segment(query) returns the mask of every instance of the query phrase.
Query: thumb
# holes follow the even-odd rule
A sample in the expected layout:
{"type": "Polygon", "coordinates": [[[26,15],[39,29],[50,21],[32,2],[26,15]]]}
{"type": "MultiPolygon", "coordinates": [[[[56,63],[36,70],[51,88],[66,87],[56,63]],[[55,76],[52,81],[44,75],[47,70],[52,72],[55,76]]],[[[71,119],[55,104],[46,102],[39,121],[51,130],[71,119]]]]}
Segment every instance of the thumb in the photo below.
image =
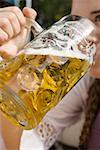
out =
{"type": "Polygon", "coordinates": [[[26,17],[34,19],[36,18],[37,14],[35,10],[31,8],[25,7],[24,7],[22,11],[25,17],[26,17]]]}

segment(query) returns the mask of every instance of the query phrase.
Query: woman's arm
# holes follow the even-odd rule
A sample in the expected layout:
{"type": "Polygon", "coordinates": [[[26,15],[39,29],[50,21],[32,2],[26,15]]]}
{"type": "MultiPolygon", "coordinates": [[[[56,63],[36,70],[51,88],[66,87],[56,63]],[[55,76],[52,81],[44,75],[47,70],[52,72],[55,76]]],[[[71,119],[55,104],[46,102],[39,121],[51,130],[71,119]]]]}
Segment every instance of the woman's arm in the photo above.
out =
{"type": "Polygon", "coordinates": [[[4,141],[5,146],[7,150],[18,150],[19,148],[20,143],[20,139],[22,132],[22,130],[18,127],[12,124],[8,119],[3,116],[2,112],[0,112],[0,121],[1,131],[1,135],[4,141]]]}

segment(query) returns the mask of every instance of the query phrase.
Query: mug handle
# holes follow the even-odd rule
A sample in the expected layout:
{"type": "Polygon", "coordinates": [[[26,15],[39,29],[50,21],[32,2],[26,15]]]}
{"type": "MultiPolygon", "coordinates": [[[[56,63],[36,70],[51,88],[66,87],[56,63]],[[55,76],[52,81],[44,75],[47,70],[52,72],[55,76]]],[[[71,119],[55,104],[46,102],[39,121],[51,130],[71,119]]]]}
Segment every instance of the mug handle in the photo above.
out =
{"type": "Polygon", "coordinates": [[[26,28],[30,31],[31,30],[34,36],[35,37],[43,31],[43,29],[35,20],[30,18],[26,18],[26,28]]]}
{"type": "MultiPolygon", "coordinates": [[[[31,30],[35,38],[39,33],[40,33],[44,30],[43,29],[35,20],[30,18],[26,18],[26,24],[25,28],[28,29],[26,31],[26,35],[23,40],[23,45],[27,45],[27,43],[29,39],[30,32],[31,30]]],[[[1,51],[0,52],[0,63],[3,59],[4,58],[9,58],[10,57],[8,53],[4,51],[5,52],[1,51]]],[[[18,54],[20,52],[19,50],[18,54]]],[[[17,47],[16,44],[15,46],[17,47]]]]}

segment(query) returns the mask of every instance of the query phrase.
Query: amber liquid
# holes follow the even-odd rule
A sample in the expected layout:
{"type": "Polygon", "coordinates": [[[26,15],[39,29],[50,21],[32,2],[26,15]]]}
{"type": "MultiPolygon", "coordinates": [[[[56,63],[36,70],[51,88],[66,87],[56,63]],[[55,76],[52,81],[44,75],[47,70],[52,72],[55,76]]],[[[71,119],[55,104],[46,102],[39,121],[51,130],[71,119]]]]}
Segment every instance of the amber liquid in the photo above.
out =
{"type": "MultiPolygon", "coordinates": [[[[46,61],[48,56],[40,56],[24,55],[20,55],[15,58],[11,60],[2,61],[0,65],[0,78],[3,82],[7,84],[7,82],[15,75],[13,74],[19,73],[18,82],[19,87],[16,93],[20,98],[27,108],[28,109],[29,107],[30,112],[33,112],[28,114],[22,110],[21,109],[21,105],[20,103],[20,107],[14,104],[10,98],[5,93],[6,97],[3,97],[1,94],[0,101],[0,106],[1,110],[5,113],[8,118],[17,125],[22,127],[25,129],[30,129],[35,127],[42,119],[45,114],[52,108],[57,105],[57,104],[70,90],[87,71],[90,65],[86,60],[79,59],[75,58],[66,58],[65,62],[60,64],[52,61],[48,62],[46,61]],[[35,120],[31,118],[33,114],[35,119],[35,120]],[[9,101],[5,101],[8,97],[9,101]],[[26,123],[29,122],[29,124],[26,123]]],[[[1,89],[3,86],[2,84],[1,89]]]]}

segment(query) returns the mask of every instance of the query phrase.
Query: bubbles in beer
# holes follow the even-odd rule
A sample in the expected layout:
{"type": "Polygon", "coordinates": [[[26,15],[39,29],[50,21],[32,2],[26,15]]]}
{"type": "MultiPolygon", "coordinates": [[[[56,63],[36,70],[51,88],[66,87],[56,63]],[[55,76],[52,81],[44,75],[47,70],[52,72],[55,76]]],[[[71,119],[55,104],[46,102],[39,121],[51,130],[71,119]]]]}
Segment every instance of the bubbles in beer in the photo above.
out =
{"type": "Polygon", "coordinates": [[[31,65],[26,65],[22,67],[21,67],[18,73],[17,80],[17,81],[21,88],[27,91],[32,91],[39,88],[39,87],[41,83],[41,73],[35,68],[31,65]]]}

